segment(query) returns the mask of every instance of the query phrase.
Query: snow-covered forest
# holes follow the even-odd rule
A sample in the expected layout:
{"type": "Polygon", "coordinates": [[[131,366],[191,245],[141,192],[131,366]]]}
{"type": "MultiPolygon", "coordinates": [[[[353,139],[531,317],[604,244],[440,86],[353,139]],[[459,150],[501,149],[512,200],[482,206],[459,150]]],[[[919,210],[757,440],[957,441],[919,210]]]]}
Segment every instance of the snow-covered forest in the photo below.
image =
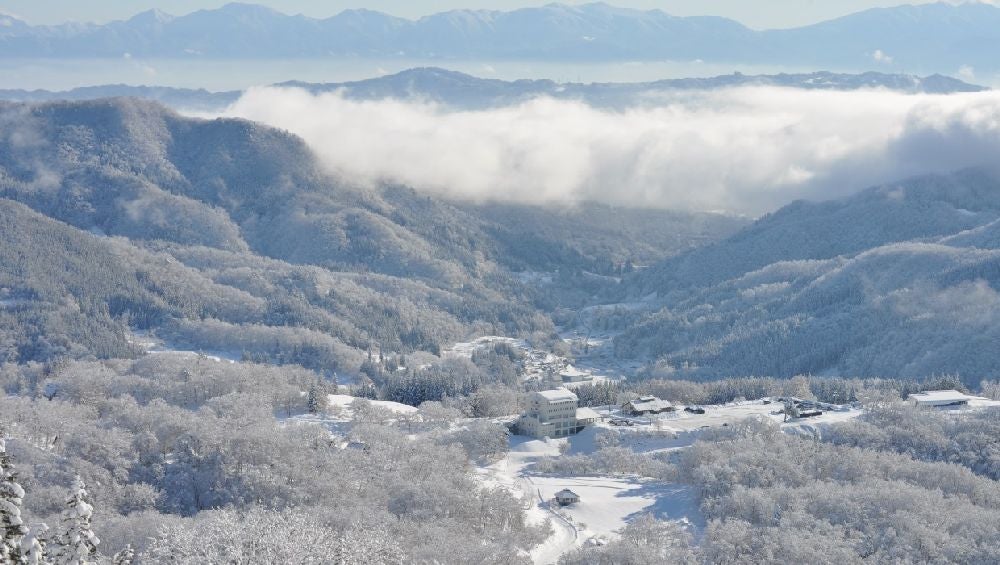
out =
{"type": "MultiPolygon", "coordinates": [[[[526,399],[516,386],[500,385],[410,405],[343,395],[352,390],[312,371],[167,353],[134,360],[3,366],[1,373],[0,422],[5,438],[3,507],[7,533],[11,552],[44,544],[47,562],[210,562],[399,563],[434,561],[450,563],[530,563],[559,538],[554,516],[537,516],[532,494],[489,478],[498,468],[509,474],[510,431],[492,416],[519,413],[526,399]],[[67,551],[83,557],[59,558],[67,551]]],[[[693,493],[691,517],[665,516],[639,511],[622,531],[598,545],[566,546],[562,563],[744,562],[801,559],[821,555],[843,561],[988,563],[997,559],[996,532],[1000,530],[1000,405],[957,416],[904,405],[898,385],[904,381],[737,379],[716,383],[642,381],[634,385],[580,387],[581,400],[614,391],[617,401],[651,389],[690,402],[728,402],[756,392],[834,398],[866,406],[862,416],[820,427],[812,436],[786,430],[769,419],[751,418],[680,435],[672,419],[640,432],[599,427],[591,445],[580,437],[532,462],[524,477],[619,477],[651,491],[678,484],[693,493]],[[643,447],[658,444],[683,446],[665,451],[643,447]]],[[[999,385],[983,382],[985,393],[996,395],[999,385]]]]}
{"type": "MultiPolygon", "coordinates": [[[[980,2],[885,8],[797,29],[754,29],[730,20],[598,4],[453,11],[410,20],[365,9],[318,17],[241,3],[219,7],[194,0],[203,10],[176,16],[153,10],[119,21],[38,25],[0,10],[0,565],[305,564],[332,565],[973,564],[1000,564],[1000,130],[1000,78],[981,74],[996,65],[984,46],[996,32],[1000,8],[980,2]],[[183,68],[174,84],[75,84],[95,63],[156,82],[183,68]],[[753,60],[837,61],[847,68],[728,68],[742,50],[753,60]],[[476,60],[476,54],[529,53],[532,62],[476,60]],[[65,87],[30,88],[54,64],[65,87]],[[417,52],[437,66],[401,70],[417,52]],[[599,75],[593,83],[566,80],[578,71],[599,75]],[[258,80],[276,67],[282,83],[258,80]],[[782,42],[811,47],[772,52],[782,42]],[[201,87],[234,79],[223,91],[201,87]]],[[[96,15],[121,11],[121,2],[88,3],[96,15]]],[[[754,3],[763,19],[775,2],[754,3]]]]}

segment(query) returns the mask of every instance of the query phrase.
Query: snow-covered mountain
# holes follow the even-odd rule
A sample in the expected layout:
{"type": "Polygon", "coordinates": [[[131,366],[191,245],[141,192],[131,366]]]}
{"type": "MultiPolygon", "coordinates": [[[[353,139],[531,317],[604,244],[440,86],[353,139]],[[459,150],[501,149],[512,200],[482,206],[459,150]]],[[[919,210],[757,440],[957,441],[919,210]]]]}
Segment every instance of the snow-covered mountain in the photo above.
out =
{"type": "MultiPolygon", "coordinates": [[[[550,327],[528,289],[518,282],[513,272],[587,271],[608,273],[625,260],[651,261],[730,234],[746,223],[740,218],[584,205],[571,209],[445,202],[399,186],[362,187],[326,173],[303,141],[283,131],[241,120],[185,118],[154,102],[123,98],[92,101],[0,105],[0,262],[0,360],[41,360],[60,355],[129,356],[139,352],[128,328],[161,331],[160,336],[197,350],[258,352],[257,345],[208,342],[203,330],[240,338],[250,335],[234,327],[249,322],[257,331],[313,341],[311,346],[281,352],[282,359],[313,367],[359,365],[364,355],[351,351],[376,339],[386,351],[437,350],[483,328],[478,312],[501,325],[487,332],[517,335],[525,328],[550,327]],[[389,341],[399,324],[414,324],[402,332],[410,346],[389,341]],[[441,332],[448,337],[435,341],[425,337],[441,332]]],[[[284,347],[276,336],[267,347],[284,347]]]]}
{"type": "Polygon", "coordinates": [[[368,10],[350,10],[325,19],[285,14],[257,5],[235,4],[175,17],[154,10],[104,25],[72,23],[54,26],[32,26],[7,15],[0,30],[0,57],[120,57],[127,52],[134,56],[236,58],[358,56],[429,58],[506,58],[596,61],[623,60],[662,60],[804,65],[849,69],[903,68],[913,72],[952,72],[965,65],[984,70],[996,70],[995,45],[1000,43],[1000,9],[988,3],[944,3],[870,10],[814,25],[785,30],[753,30],[731,20],[717,17],[676,17],[659,10],[633,10],[597,3],[575,6],[555,4],[509,11],[453,10],[411,21],[368,10]]]}
{"type": "Polygon", "coordinates": [[[798,202],[764,218],[727,240],[661,263],[641,274],[630,284],[633,295],[658,292],[661,309],[636,321],[615,344],[622,355],[648,355],[661,360],[662,370],[669,366],[704,376],[751,374],[783,376],[828,373],[847,375],[923,377],[956,372],[972,382],[997,374],[1000,358],[994,345],[1000,337],[1000,239],[997,234],[1000,215],[1000,180],[991,172],[972,170],[949,175],[929,176],[873,188],[844,200],[820,203],[798,202]]]}
{"type": "Polygon", "coordinates": [[[783,56],[786,62],[812,65],[841,64],[864,57],[886,67],[899,66],[910,69],[958,68],[964,64],[974,68],[996,69],[996,47],[1000,29],[1000,10],[992,2],[945,2],[872,9],[825,22],[790,30],[767,31],[767,48],[776,56],[783,56]]]}

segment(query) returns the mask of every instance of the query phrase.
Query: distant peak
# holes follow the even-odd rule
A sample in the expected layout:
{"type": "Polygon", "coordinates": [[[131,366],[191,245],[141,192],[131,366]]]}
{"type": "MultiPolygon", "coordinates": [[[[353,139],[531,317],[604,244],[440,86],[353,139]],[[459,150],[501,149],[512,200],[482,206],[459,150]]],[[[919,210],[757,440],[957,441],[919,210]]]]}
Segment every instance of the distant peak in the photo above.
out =
{"type": "Polygon", "coordinates": [[[281,12],[264,5],[250,3],[234,2],[230,2],[217,9],[219,11],[233,13],[249,13],[258,14],[279,15],[283,15],[281,12]]]}
{"type": "Polygon", "coordinates": [[[416,67],[397,72],[395,76],[420,75],[448,76],[461,77],[471,77],[468,74],[439,67],[429,66],[431,67],[416,67]]]}
{"type": "Polygon", "coordinates": [[[163,23],[167,23],[173,20],[174,16],[155,8],[137,14],[128,21],[135,23],[142,22],[163,23]]]}
{"type": "Polygon", "coordinates": [[[8,27],[14,25],[15,23],[24,24],[25,22],[17,17],[0,11],[0,27],[8,27]]]}

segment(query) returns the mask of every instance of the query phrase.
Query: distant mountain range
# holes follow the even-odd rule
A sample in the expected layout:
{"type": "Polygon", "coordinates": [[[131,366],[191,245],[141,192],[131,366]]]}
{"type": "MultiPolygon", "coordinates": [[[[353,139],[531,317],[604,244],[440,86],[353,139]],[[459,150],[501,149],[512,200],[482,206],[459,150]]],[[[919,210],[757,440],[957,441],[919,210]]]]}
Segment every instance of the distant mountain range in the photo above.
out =
{"type": "Polygon", "coordinates": [[[756,31],[735,21],[718,17],[675,17],[658,10],[640,11],[597,3],[578,6],[554,4],[511,11],[457,10],[435,14],[413,21],[368,10],[349,10],[326,19],[287,15],[262,6],[237,3],[176,17],[157,11],[144,12],[128,20],[103,24],[73,23],[51,26],[33,26],[11,16],[0,16],[0,58],[156,57],[169,58],[369,57],[529,59],[592,61],[668,60],[787,65],[853,70],[893,68],[922,73],[951,73],[964,66],[991,71],[1000,68],[995,49],[1000,42],[1000,9],[987,3],[943,3],[875,9],[800,28],[756,31]]]}
{"type": "MultiPolygon", "coordinates": [[[[463,109],[476,109],[507,106],[541,96],[582,101],[597,107],[622,107],[655,101],[657,94],[678,90],[709,89],[744,86],[777,86],[802,89],[851,90],[866,88],[883,88],[901,92],[942,94],[983,91],[987,88],[940,75],[920,76],[871,72],[860,74],[821,72],[799,74],[753,75],[736,74],[707,78],[672,79],[641,83],[560,83],[549,80],[526,80],[508,81],[481,78],[440,68],[417,68],[395,74],[353,82],[327,83],[285,82],[274,86],[303,88],[313,93],[338,92],[349,99],[366,100],[394,99],[426,101],[463,109]]],[[[200,111],[220,111],[240,97],[242,91],[209,92],[203,89],[117,85],[103,85],[58,92],[43,90],[0,90],[0,100],[31,102],[63,100],[89,100],[111,97],[135,97],[158,101],[176,109],[200,111]]]]}

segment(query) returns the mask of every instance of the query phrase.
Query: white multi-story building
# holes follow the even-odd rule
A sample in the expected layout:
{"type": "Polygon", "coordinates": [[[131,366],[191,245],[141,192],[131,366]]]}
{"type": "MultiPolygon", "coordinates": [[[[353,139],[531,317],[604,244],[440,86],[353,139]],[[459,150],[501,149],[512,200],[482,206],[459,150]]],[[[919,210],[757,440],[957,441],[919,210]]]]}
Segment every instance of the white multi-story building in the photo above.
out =
{"type": "Polygon", "coordinates": [[[518,426],[520,433],[538,438],[546,437],[555,438],[561,438],[574,434],[587,424],[593,422],[593,418],[578,418],[578,397],[572,392],[564,388],[537,392],[532,393],[528,410],[518,421],[518,426]]]}

